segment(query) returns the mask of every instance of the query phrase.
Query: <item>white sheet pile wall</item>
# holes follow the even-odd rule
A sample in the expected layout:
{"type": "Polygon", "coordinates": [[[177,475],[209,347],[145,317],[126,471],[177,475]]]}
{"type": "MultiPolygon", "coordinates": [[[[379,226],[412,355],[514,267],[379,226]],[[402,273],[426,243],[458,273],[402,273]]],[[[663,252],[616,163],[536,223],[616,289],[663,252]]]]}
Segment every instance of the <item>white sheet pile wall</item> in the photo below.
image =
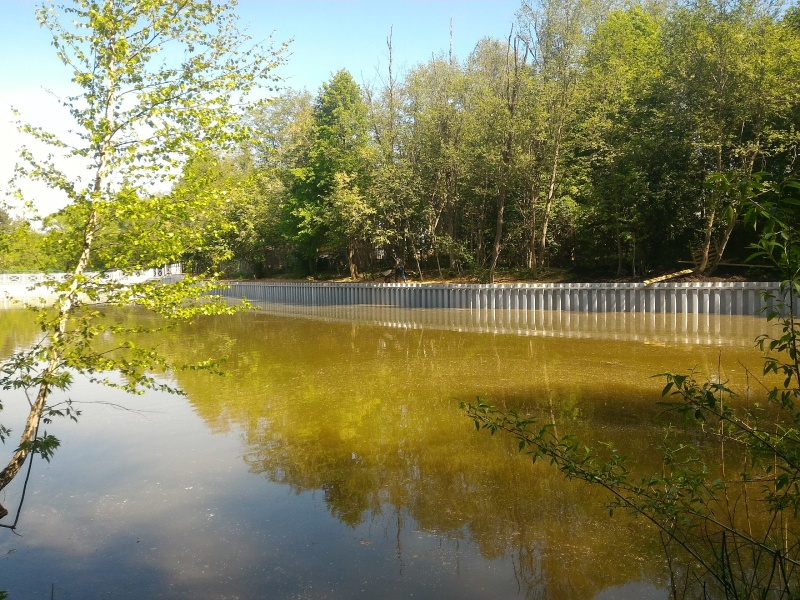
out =
{"type": "MultiPolygon", "coordinates": [[[[224,297],[265,303],[314,306],[355,305],[391,306],[406,308],[437,308],[545,311],[678,313],[738,315],[761,315],[765,307],[775,307],[781,289],[778,283],[751,282],[736,282],[660,283],[649,285],[638,283],[507,284],[412,284],[269,282],[230,282],[227,288],[216,292],[224,297]]],[[[794,297],[794,312],[800,316],[800,304],[794,297]]]]}

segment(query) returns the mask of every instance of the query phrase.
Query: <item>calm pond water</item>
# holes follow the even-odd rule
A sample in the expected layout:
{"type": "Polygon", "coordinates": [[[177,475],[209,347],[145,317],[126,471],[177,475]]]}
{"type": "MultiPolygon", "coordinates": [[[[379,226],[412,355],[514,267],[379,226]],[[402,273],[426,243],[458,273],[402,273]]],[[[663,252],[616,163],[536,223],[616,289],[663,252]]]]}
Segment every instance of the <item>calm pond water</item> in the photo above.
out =
{"type": "MultiPolygon", "coordinates": [[[[767,327],[761,319],[746,317],[652,317],[634,314],[522,320],[461,314],[446,318],[434,311],[351,308],[296,316],[258,312],[210,319],[160,336],[162,350],[186,360],[226,354],[229,377],[180,372],[174,381],[188,394],[184,397],[153,393],[135,398],[79,382],[69,394],[85,411],[78,424],[62,421],[46,427],[63,441],[52,462],[35,461],[19,526],[21,537],[0,529],[0,589],[9,590],[11,599],[165,598],[388,599],[397,598],[488,599],[525,598],[666,599],[667,575],[658,540],[642,521],[617,513],[610,519],[599,491],[564,479],[547,464],[531,464],[508,439],[477,432],[457,404],[480,396],[504,407],[516,407],[554,419],[561,432],[574,431],[590,442],[613,440],[623,452],[647,461],[662,432],[655,419],[662,383],[651,374],[694,367],[746,388],[745,366],[759,373],[760,360],[751,340],[767,327]]],[[[37,334],[22,311],[0,311],[0,353],[30,344],[37,334]]],[[[20,400],[3,393],[3,424],[18,423],[20,400]]],[[[15,509],[21,489],[22,477],[2,494],[2,504],[15,509]]],[[[147,318],[129,311],[113,317],[130,322],[147,318]]]]}

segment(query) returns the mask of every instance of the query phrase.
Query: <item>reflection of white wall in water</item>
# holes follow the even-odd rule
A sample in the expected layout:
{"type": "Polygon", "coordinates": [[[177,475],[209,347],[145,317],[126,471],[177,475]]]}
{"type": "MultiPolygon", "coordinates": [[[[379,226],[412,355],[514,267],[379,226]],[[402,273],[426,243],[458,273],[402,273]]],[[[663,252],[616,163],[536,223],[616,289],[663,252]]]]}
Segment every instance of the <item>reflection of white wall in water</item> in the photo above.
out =
{"type": "MultiPolygon", "coordinates": [[[[26,301],[51,298],[53,294],[45,284],[49,282],[62,282],[70,275],[65,273],[24,273],[22,274],[0,274],[0,299],[4,299],[3,307],[13,304],[13,300],[26,301]]],[[[182,265],[178,263],[137,271],[128,275],[118,270],[100,273],[86,273],[88,277],[99,276],[106,280],[128,285],[155,279],[162,280],[176,276],[182,275],[182,265]]]]}
{"type": "Polygon", "coordinates": [[[517,309],[412,309],[394,306],[344,305],[310,306],[294,304],[280,304],[259,302],[255,305],[262,311],[270,315],[299,317],[328,322],[360,323],[400,329],[433,329],[463,332],[520,335],[526,336],[633,341],[649,344],[697,344],[717,346],[752,346],[752,340],[769,329],[765,319],[751,316],[690,313],[633,313],[589,312],[543,310],[539,311],[525,311],[517,309]]]}
{"type": "MultiPolygon", "coordinates": [[[[764,310],[775,306],[775,300],[764,295],[780,296],[779,283],[745,282],[719,283],[595,284],[523,284],[501,285],[441,284],[432,285],[414,284],[392,284],[260,282],[231,282],[228,288],[219,292],[223,297],[244,298],[258,302],[318,307],[344,305],[392,306],[405,308],[468,309],[479,312],[508,311],[519,313],[550,311],[574,313],[618,313],[762,315],[764,310]]],[[[800,315],[800,303],[794,298],[795,313],[800,315]]]]}

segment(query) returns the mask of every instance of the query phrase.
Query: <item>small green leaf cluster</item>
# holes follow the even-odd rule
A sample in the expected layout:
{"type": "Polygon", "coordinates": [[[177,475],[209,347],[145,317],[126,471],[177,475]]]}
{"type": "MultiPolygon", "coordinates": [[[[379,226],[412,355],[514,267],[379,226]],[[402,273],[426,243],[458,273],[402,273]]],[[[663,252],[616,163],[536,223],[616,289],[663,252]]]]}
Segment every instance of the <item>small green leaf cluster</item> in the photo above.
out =
{"type": "Polygon", "coordinates": [[[45,431],[41,436],[37,436],[34,440],[21,444],[18,450],[25,450],[26,452],[38,454],[49,463],[55,451],[60,445],[60,441],[54,436],[50,435],[45,431]]]}

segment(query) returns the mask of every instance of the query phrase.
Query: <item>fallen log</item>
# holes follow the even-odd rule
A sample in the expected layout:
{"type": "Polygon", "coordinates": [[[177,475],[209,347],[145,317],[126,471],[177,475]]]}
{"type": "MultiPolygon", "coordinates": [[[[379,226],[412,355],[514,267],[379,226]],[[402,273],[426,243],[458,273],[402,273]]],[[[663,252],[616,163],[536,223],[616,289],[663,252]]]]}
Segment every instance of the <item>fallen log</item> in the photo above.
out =
{"type": "Polygon", "coordinates": [[[695,269],[687,269],[683,270],[643,281],[644,285],[648,285],[669,279],[693,273],[695,269]]]}

